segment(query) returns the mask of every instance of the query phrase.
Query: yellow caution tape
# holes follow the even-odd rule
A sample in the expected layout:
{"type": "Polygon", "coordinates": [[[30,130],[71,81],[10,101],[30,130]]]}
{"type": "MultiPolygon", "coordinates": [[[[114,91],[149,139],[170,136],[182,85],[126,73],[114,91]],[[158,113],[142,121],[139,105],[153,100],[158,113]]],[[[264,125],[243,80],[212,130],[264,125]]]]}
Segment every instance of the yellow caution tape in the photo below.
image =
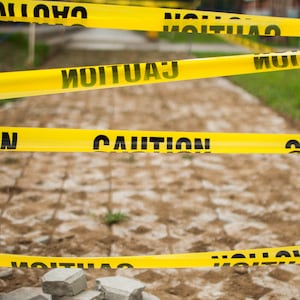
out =
{"type": "Polygon", "coordinates": [[[176,0],[178,1],[154,0],[155,1],[147,0],[95,0],[84,0],[79,2],[103,4],[115,5],[132,6],[158,7],[171,8],[181,8],[192,9],[196,7],[196,6],[200,4],[201,0],[196,1],[176,0]]]}
{"type": "Polygon", "coordinates": [[[103,5],[99,4],[49,1],[15,0],[2,0],[0,3],[0,21],[29,22],[52,24],[61,24],[66,26],[79,25],[87,27],[100,28],[106,28],[130,30],[176,32],[183,32],[213,34],[232,34],[251,35],[274,36],[300,36],[300,19],[258,16],[237,14],[166,8],[142,7],[110,5],[103,5]]]}
{"type": "Polygon", "coordinates": [[[276,71],[294,69],[299,69],[300,65],[300,51],[288,51],[290,52],[263,54],[252,54],[231,56],[210,58],[179,60],[147,63],[123,64],[102,66],[95,66],[24,71],[10,72],[6,72],[0,73],[0,99],[5,99],[29,96],[50,94],[77,91],[134,85],[158,83],[185,80],[242,74],[276,71]]]}
{"type": "Polygon", "coordinates": [[[246,37],[238,35],[220,35],[220,37],[229,42],[235,44],[243,46],[251,50],[256,53],[263,53],[274,52],[274,48],[273,50],[271,47],[250,39],[246,37]]]}
{"type": "Polygon", "coordinates": [[[30,256],[7,254],[0,254],[0,267],[33,268],[81,268],[85,269],[118,268],[190,268],[217,267],[254,266],[292,264],[300,264],[300,246],[290,246],[292,247],[271,248],[244,250],[237,250],[199,253],[177,254],[164,255],[142,256],[105,257],[54,257],[30,256]]]}
{"type": "Polygon", "coordinates": [[[248,154],[253,153],[274,154],[300,152],[300,134],[277,134],[233,133],[177,132],[149,131],[106,130],[65,129],[42,128],[0,127],[1,147],[0,151],[29,151],[52,152],[123,152],[130,153],[137,152],[160,153],[178,153],[182,152],[197,153],[241,153],[248,154]]]}

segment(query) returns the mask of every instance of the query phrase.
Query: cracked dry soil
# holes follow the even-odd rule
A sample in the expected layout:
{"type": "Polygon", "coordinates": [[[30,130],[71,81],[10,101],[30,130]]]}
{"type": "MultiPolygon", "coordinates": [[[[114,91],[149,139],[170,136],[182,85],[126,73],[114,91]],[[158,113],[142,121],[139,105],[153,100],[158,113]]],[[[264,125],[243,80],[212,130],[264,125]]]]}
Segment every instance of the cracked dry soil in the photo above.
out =
{"type": "MultiPolygon", "coordinates": [[[[100,256],[143,255],[285,246],[300,244],[299,197],[300,185],[297,155],[214,155],[158,154],[52,153],[7,153],[0,155],[0,247],[1,253],[58,256],[100,256]],[[124,212],[130,217],[122,223],[111,226],[104,225],[103,216],[108,210],[124,212]]],[[[283,133],[297,131],[287,121],[246,93],[223,78],[217,78],[162,84],[99,90],[48,96],[31,97],[0,108],[0,118],[2,126],[57,127],[108,129],[203,131],[244,132],[270,132],[283,133]]],[[[86,274],[91,288],[96,277],[118,274],[138,279],[146,283],[146,290],[163,299],[262,299],[300,299],[300,266],[257,266],[241,272],[230,268],[212,269],[87,270],[86,274]]],[[[90,52],[69,50],[58,54],[50,59],[44,67],[53,67],[151,61],[181,58],[185,55],[170,53],[96,51],[90,52]]],[[[14,269],[12,276],[0,279],[0,291],[9,291],[22,286],[40,286],[40,278],[44,271],[40,269],[14,269]]]]}

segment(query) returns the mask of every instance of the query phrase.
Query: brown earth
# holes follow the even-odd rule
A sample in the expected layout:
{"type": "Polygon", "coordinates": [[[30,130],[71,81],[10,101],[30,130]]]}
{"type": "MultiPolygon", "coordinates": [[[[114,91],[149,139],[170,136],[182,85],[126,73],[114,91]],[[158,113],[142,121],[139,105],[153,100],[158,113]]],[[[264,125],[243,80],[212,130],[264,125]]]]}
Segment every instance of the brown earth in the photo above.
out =
{"type": "MultiPolygon", "coordinates": [[[[100,256],[145,255],[300,245],[299,198],[300,185],[297,155],[197,155],[175,154],[33,153],[11,153],[1,153],[0,162],[0,218],[0,253],[57,256],[100,256]],[[119,224],[108,226],[103,222],[103,215],[108,211],[122,211],[130,218],[119,224]]],[[[0,108],[0,118],[2,126],[55,127],[110,129],[245,132],[269,132],[282,133],[295,131],[288,122],[239,88],[222,78],[140,86],[28,98],[0,108]]],[[[227,268],[217,269],[89,270],[85,272],[92,288],[96,277],[118,274],[142,280],[146,285],[146,290],[164,299],[262,299],[300,299],[300,270],[298,266],[270,266],[238,270],[227,268]]],[[[44,66],[51,67],[149,61],[187,57],[187,55],[139,52],[71,51],[59,53],[44,66]]],[[[39,286],[43,271],[38,269],[14,269],[12,276],[0,279],[0,291],[9,291],[21,286],[39,286]]]]}

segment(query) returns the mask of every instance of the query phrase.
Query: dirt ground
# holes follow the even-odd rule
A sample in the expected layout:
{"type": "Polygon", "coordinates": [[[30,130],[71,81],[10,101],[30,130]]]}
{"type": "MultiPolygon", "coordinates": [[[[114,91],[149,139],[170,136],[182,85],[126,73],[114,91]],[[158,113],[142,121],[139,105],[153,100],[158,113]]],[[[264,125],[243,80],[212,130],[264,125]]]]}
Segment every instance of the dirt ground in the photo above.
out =
{"type": "MultiPolygon", "coordinates": [[[[300,187],[298,162],[299,155],[204,155],[170,154],[39,153],[2,153],[0,157],[0,218],[0,253],[59,256],[98,256],[145,255],[300,245],[299,197],[300,187]],[[124,222],[108,227],[103,221],[103,215],[109,210],[125,212],[129,218],[124,222]]],[[[96,129],[115,129],[289,133],[297,131],[286,120],[261,104],[253,97],[223,78],[153,85],[149,85],[47,96],[32,97],[0,108],[0,118],[2,126],[61,127],[96,129]]],[[[86,271],[89,287],[93,287],[95,278],[114,274],[118,274],[138,279],[145,283],[147,291],[163,299],[173,300],[182,299],[242,299],[253,300],[300,299],[300,267],[286,266],[254,267],[242,272],[227,268],[213,269],[95,270],[86,271]]],[[[44,67],[52,67],[150,61],[187,57],[173,53],[73,51],[69,50],[52,57],[44,67]]],[[[0,279],[0,291],[9,291],[22,286],[40,286],[40,279],[43,271],[36,269],[15,269],[10,277],[0,279]]]]}

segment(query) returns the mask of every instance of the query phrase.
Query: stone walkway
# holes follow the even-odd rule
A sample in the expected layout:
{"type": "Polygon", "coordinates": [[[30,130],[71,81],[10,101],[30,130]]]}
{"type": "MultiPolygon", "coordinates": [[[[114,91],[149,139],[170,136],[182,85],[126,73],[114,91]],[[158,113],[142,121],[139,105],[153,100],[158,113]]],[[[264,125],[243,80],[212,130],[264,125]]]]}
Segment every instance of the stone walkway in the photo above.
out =
{"type": "MultiPolygon", "coordinates": [[[[104,256],[160,254],[300,245],[299,199],[300,184],[299,180],[298,155],[189,155],[64,153],[2,153],[0,160],[0,251],[20,254],[64,256],[104,256]],[[104,224],[103,215],[108,211],[120,211],[127,214],[128,220],[110,227],[104,224]]],[[[67,127],[77,128],[244,132],[295,132],[288,122],[239,88],[222,78],[200,80],[45,96],[29,98],[0,108],[1,125],[9,126],[67,127]]],[[[229,268],[219,269],[117,270],[91,270],[87,272],[89,285],[98,277],[117,274],[138,279],[146,283],[146,290],[162,299],[174,300],[185,299],[261,299],[300,299],[300,270],[298,266],[271,266],[252,268],[241,273],[229,268]]],[[[178,53],[115,51],[83,51],[67,50],[52,58],[45,67],[57,67],[69,65],[83,65],[181,58],[188,55],[178,53]]],[[[0,290],[7,291],[26,285],[40,285],[41,270],[24,270],[14,270],[10,277],[0,279],[0,290]]]]}
{"type": "Polygon", "coordinates": [[[194,52],[215,52],[219,49],[222,49],[222,52],[237,53],[250,53],[251,51],[245,47],[223,43],[219,44],[199,43],[194,42],[180,43],[173,43],[160,39],[154,42],[145,39],[145,33],[141,32],[105,29],[85,29],[68,35],[66,44],[68,49],[93,50],[127,50],[150,51],[191,53],[194,52]]]}

